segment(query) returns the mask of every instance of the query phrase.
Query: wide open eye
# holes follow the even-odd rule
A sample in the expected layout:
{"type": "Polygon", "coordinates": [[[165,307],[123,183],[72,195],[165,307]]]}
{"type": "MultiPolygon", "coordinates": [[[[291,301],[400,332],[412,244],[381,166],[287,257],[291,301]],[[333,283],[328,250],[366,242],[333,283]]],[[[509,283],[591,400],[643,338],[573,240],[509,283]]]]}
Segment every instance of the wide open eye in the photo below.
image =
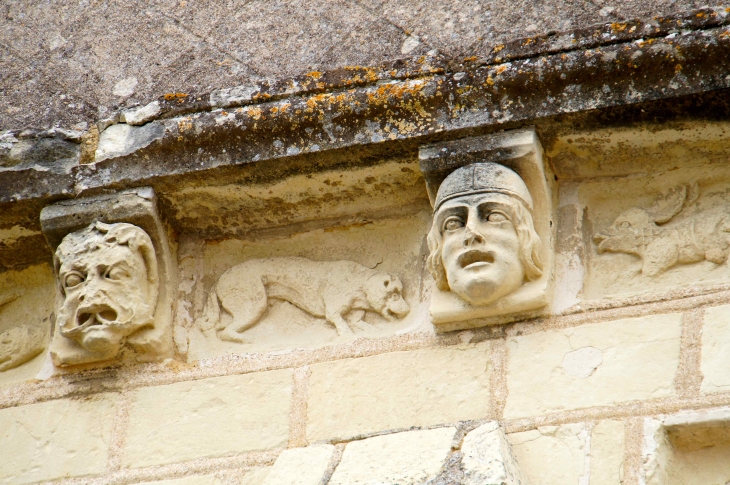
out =
{"type": "Polygon", "coordinates": [[[627,228],[631,227],[631,225],[628,221],[624,221],[620,223],[620,227],[623,228],[627,228]]]}
{"type": "Polygon", "coordinates": [[[491,212],[487,217],[487,221],[495,223],[499,222],[503,222],[508,220],[506,216],[503,214],[499,212],[491,212]]]}
{"type": "Polygon", "coordinates": [[[444,221],[443,226],[444,231],[453,231],[464,227],[464,223],[462,219],[457,217],[450,217],[444,221]]]}
{"type": "Polygon", "coordinates": [[[85,275],[77,272],[73,272],[68,274],[67,274],[64,280],[64,284],[66,288],[71,288],[75,287],[79,285],[85,281],[85,275]]]}

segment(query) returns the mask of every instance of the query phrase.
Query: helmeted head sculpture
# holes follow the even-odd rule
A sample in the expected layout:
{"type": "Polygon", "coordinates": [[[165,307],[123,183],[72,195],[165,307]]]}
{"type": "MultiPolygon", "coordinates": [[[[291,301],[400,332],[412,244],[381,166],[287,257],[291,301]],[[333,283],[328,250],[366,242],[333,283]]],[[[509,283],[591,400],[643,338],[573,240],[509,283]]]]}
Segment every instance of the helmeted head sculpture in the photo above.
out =
{"type": "Polygon", "coordinates": [[[125,223],[108,224],[96,222],[83,229],[66,235],[56,251],[55,260],[62,300],[58,309],[58,331],[61,336],[76,342],[85,350],[96,355],[94,360],[114,359],[123,347],[126,338],[142,329],[153,326],[158,294],[158,272],[156,255],[150,236],[139,227],[125,223]]]}
{"type": "Polygon", "coordinates": [[[477,306],[488,305],[516,291],[527,281],[535,280],[542,275],[542,264],[540,259],[541,241],[535,230],[532,217],[533,201],[526,185],[519,175],[507,167],[491,162],[481,162],[462,167],[451,173],[440,185],[435,202],[433,223],[427,239],[430,252],[427,265],[441,291],[451,291],[470,304],[477,306]]]}

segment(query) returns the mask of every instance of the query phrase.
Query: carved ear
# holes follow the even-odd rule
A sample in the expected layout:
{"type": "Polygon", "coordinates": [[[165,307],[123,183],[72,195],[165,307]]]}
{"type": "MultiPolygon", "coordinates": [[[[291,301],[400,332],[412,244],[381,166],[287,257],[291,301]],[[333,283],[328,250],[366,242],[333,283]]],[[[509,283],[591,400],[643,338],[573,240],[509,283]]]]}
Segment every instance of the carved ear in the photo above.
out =
{"type": "Polygon", "coordinates": [[[690,204],[697,199],[699,192],[696,182],[687,186],[680,186],[674,187],[656,201],[652,207],[647,210],[652,220],[658,224],[666,223],[675,216],[680,213],[686,202],[690,204]]]}

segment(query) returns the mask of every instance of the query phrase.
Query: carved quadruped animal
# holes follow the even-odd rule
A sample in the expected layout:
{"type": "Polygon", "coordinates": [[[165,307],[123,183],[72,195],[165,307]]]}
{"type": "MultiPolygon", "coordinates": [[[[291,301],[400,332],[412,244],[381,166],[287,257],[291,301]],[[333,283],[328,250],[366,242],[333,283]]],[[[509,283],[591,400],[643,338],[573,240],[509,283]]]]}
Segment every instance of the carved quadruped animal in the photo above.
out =
{"type": "Polygon", "coordinates": [[[223,273],[210,292],[203,315],[195,324],[203,330],[216,329],[221,340],[243,343],[247,342],[241,334],[259,322],[267,310],[268,300],[272,298],[287,301],[313,316],[322,317],[335,326],[339,335],[348,335],[353,333],[344,316],[354,310],[372,311],[391,321],[405,316],[411,310],[402,296],[403,287],[399,278],[389,274],[376,271],[351,261],[314,261],[299,257],[283,257],[279,258],[253,259],[235,266],[223,273]],[[221,309],[230,314],[234,320],[224,327],[221,317],[221,309]]]}
{"type": "Polygon", "coordinates": [[[611,226],[595,234],[593,238],[599,252],[619,252],[637,255],[643,259],[642,274],[649,276],[655,276],[664,272],[677,264],[686,264],[707,260],[717,264],[726,263],[730,250],[730,207],[717,207],[694,214],[690,217],[679,221],[672,220],[697,201],[699,190],[697,183],[672,188],[648,209],[632,208],[625,211],[617,217],[611,226]]]}

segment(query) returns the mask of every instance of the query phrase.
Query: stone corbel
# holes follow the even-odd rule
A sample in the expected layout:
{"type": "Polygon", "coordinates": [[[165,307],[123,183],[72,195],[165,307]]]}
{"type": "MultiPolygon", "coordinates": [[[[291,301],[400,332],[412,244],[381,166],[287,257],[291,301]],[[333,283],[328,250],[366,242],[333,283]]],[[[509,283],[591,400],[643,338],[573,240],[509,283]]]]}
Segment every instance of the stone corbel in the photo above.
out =
{"type": "MultiPolygon", "coordinates": [[[[434,224],[449,224],[450,230],[434,226],[429,236],[430,255],[429,268],[437,281],[431,301],[430,314],[437,331],[442,332],[498,324],[515,318],[541,314],[551,299],[553,272],[555,221],[554,214],[555,201],[554,178],[544,164],[542,147],[533,129],[518,130],[422,146],[419,153],[420,167],[426,181],[427,189],[432,206],[437,205],[434,216],[434,224]],[[460,231],[471,234],[472,227],[465,219],[467,212],[473,214],[504,202],[518,207],[524,217],[513,214],[497,214],[493,217],[513,226],[521,224],[515,218],[527,220],[528,229],[539,235],[539,242],[533,235],[533,256],[527,269],[524,257],[507,241],[500,248],[494,245],[495,238],[485,234],[475,239],[488,241],[473,251],[475,259],[482,253],[486,261],[469,266],[462,256],[454,253],[452,267],[457,268],[449,273],[448,237],[459,237],[460,231]],[[472,283],[456,283],[458,278],[477,278],[477,266],[494,268],[503,263],[503,275],[514,275],[520,267],[526,275],[518,281],[497,280],[481,285],[486,289],[472,291],[462,289],[472,283]],[[447,222],[449,210],[455,214],[452,222],[447,222]],[[465,211],[463,217],[458,214],[459,210],[465,211]],[[490,299],[490,292],[497,296],[490,299]]],[[[515,228],[519,241],[519,252],[525,252],[525,243],[519,228],[515,228]]],[[[461,246],[473,243],[460,240],[461,244],[451,252],[464,252],[461,246]]],[[[487,280],[486,270],[481,278],[487,280]]]]}
{"type": "Polygon", "coordinates": [[[144,187],[112,194],[63,201],[44,208],[40,214],[42,230],[54,254],[54,268],[57,280],[56,321],[50,348],[54,364],[60,367],[98,362],[119,361],[154,361],[170,356],[172,352],[172,303],[176,271],[174,267],[167,232],[158,212],[155,193],[152,188],[144,187]]]}

